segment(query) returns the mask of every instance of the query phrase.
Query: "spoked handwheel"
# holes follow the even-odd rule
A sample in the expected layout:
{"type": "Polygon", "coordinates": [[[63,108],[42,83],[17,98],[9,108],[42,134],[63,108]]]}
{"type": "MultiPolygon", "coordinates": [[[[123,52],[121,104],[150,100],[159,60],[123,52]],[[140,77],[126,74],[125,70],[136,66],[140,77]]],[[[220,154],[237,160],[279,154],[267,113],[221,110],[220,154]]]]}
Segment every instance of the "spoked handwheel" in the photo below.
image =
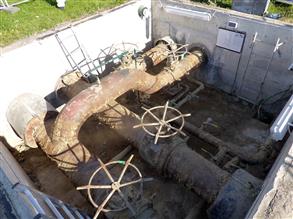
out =
{"type": "Polygon", "coordinates": [[[98,56],[95,60],[95,62],[98,62],[100,67],[100,71],[103,72],[105,67],[108,63],[122,63],[126,56],[132,55],[137,52],[139,51],[139,49],[137,45],[133,43],[122,42],[122,43],[113,44],[110,46],[103,49],[101,49],[101,51],[98,56]]]}
{"type": "Polygon", "coordinates": [[[184,126],[185,120],[184,118],[189,116],[192,114],[183,114],[178,110],[176,108],[172,107],[169,106],[169,102],[168,100],[164,106],[157,106],[150,109],[143,108],[145,111],[141,118],[141,123],[133,127],[136,128],[142,127],[146,133],[147,132],[150,135],[155,137],[155,139],[154,143],[157,144],[159,138],[167,138],[175,135],[178,133],[182,134],[182,135],[186,136],[186,135],[182,130],[184,126]],[[173,127],[171,123],[176,120],[181,120],[181,124],[179,128],[173,127]]]}
{"type": "Polygon", "coordinates": [[[128,200],[128,196],[121,189],[132,186],[139,183],[140,189],[138,190],[140,198],[142,196],[143,182],[150,181],[153,179],[149,178],[143,179],[141,173],[137,167],[130,162],[133,158],[132,154],[127,161],[113,161],[105,164],[99,159],[100,166],[92,175],[89,180],[88,185],[79,187],[77,187],[77,190],[87,190],[88,197],[91,203],[97,210],[94,216],[94,219],[98,217],[101,212],[120,211],[125,210],[127,207],[131,211],[132,215],[136,215],[135,209],[128,200]],[[98,204],[94,199],[92,194],[92,190],[108,190],[108,193],[106,197],[102,202],[98,204]],[[106,207],[115,194],[118,194],[124,203],[124,205],[120,207],[112,208],[106,208],[106,207]],[[105,173],[111,184],[103,185],[93,185],[94,178],[100,175],[101,177],[101,170],[105,173]],[[109,170],[113,165],[122,165],[123,167],[122,171],[117,180],[115,180],[113,175],[111,174],[109,170]],[[126,173],[131,170],[136,173],[137,178],[123,183],[123,179],[126,173]]]}

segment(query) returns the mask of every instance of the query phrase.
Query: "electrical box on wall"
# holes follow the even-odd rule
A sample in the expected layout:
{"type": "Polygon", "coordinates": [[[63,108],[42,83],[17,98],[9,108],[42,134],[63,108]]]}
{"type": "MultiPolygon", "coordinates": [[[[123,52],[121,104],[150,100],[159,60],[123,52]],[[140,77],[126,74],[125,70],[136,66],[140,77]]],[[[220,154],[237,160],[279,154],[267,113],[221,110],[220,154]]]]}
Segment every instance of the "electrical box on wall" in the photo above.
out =
{"type": "Polygon", "coordinates": [[[231,28],[237,29],[238,27],[238,23],[237,22],[229,21],[228,23],[228,27],[231,28]]]}
{"type": "Polygon", "coordinates": [[[219,47],[232,51],[236,52],[241,53],[244,43],[246,34],[243,32],[234,31],[222,28],[219,28],[216,45],[219,47]]]}

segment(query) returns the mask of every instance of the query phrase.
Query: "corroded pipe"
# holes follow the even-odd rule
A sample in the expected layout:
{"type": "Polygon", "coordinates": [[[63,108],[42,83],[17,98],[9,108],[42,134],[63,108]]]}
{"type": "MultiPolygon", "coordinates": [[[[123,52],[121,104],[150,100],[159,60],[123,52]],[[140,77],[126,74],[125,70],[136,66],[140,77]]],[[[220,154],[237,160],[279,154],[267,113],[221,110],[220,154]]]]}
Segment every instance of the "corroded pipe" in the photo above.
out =
{"type": "MultiPolygon", "coordinates": [[[[56,160],[59,166],[64,169],[69,168],[77,168],[79,164],[86,163],[85,168],[78,168],[78,172],[67,173],[76,185],[81,185],[85,184],[88,177],[97,166],[97,161],[89,162],[90,158],[89,153],[82,144],[80,144],[77,138],[80,127],[89,116],[95,112],[100,112],[99,119],[114,128],[122,135],[133,143],[139,149],[141,156],[153,166],[187,185],[193,189],[208,201],[214,200],[222,187],[231,189],[229,182],[234,177],[229,178],[230,174],[203,158],[195,152],[188,148],[185,142],[176,137],[157,145],[153,145],[153,138],[149,137],[140,129],[134,130],[133,126],[139,123],[137,116],[120,105],[115,102],[115,98],[119,96],[130,89],[136,89],[150,94],[156,92],[164,86],[180,78],[192,68],[201,63],[200,58],[191,54],[183,59],[172,71],[166,70],[162,71],[159,75],[155,76],[150,75],[140,70],[123,70],[113,73],[102,80],[102,87],[93,86],[84,90],[71,100],[66,107],[62,110],[54,124],[50,124],[50,120],[45,122],[42,117],[35,117],[37,123],[40,128],[35,131],[34,135],[38,143],[49,156],[56,160]],[[66,122],[59,127],[58,122],[66,122]],[[48,136],[53,136],[53,144],[48,136]],[[122,86],[122,89],[117,88],[115,85],[122,86]],[[133,80],[133,82],[125,81],[125,78],[129,80],[133,80]],[[51,127],[53,131],[51,135],[51,127]]],[[[241,199],[237,201],[234,196],[228,198],[228,203],[240,202],[236,205],[242,207],[248,204],[241,199]]],[[[245,189],[244,194],[253,194],[254,189],[245,189]]],[[[221,198],[218,203],[226,204],[226,197],[221,198]]],[[[232,187],[235,195],[239,189],[232,187]]],[[[238,177],[236,182],[242,181],[238,177]]]]}
{"type": "Polygon", "coordinates": [[[75,169],[79,163],[88,162],[91,158],[89,151],[80,143],[77,137],[80,129],[83,124],[90,116],[107,108],[107,105],[120,96],[130,90],[136,90],[151,94],[156,92],[165,86],[181,78],[193,68],[198,66],[201,62],[201,59],[196,55],[190,54],[176,64],[172,70],[164,70],[157,75],[153,76],[143,71],[135,69],[124,69],[112,73],[102,79],[100,85],[94,85],[80,92],[79,94],[69,101],[59,114],[53,127],[52,136],[52,145],[48,144],[42,149],[48,154],[55,159],[60,167],[66,169],[75,169]]]}
{"type": "MultiPolygon", "coordinates": [[[[187,185],[203,196],[206,200],[210,201],[214,199],[221,188],[229,178],[229,174],[205,159],[187,147],[186,143],[179,140],[157,145],[153,145],[153,139],[151,139],[141,130],[137,129],[133,129],[133,126],[139,123],[139,119],[137,115],[112,100],[107,101],[107,106],[94,109],[97,111],[106,108],[99,115],[99,119],[113,128],[124,137],[132,142],[139,150],[143,158],[150,164],[161,172],[173,177],[187,185]]],[[[188,56],[175,66],[172,72],[168,70],[163,70],[158,76],[147,75],[143,72],[134,72],[133,81],[136,81],[136,88],[150,94],[156,92],[164,86],[183,76],[187,70],[192,68],[196,64],[200,64],[199,60],[193,59],[193,56],[188,56]],[[144,79],[141,82],[140,78],[144,79]]],[[[66,138],[74,138],[74,136],[68,136],[67,134],[66,138]]],[[[129,77],[125,73],[122,78],[129,77]]],[[[68,95],[72,97],[72,93],[70,91],[68,95]]],[[[115,84],[119,83],[118,77],[115,84]]],[[[72,100],[76,100],[75,96],[72,100]]],[[[72,122],[72,119],[68,121],[72,122]]],[[[135,89],[135,87],[130,88],[135,89]]]]}
{"type": "MultiPolygon", "coordinates": [[[[125,63],[121,66],[119,67],[120,71],[122,69],[135,69],[145,71],[157,65],[167,58],[168,57],[170,53],[170,49],[169,49],[167,44],[168,43],[163,40],[161,40],[157,45],[136,58],[127,64],[125,63]]],[[[88,87],[92,85],[92,84],[87,83],[83,80],[79,80],[82,76],[80,73],[76,72],[75,76],[75,80],[68,81],[63,81],[65,76],[60,77],[63,84],[62,86],[58,85],[56,88],[57,94],[59,94],[66,93],[67,95],[71,93],[75,95],[83,90],[87,89],[88,87]],[[75,83],[74,86],[70,86],[72,81],[75,83]]],[[[177,48],[172,48],[175,49],[177,48]]]]}
{"type": "MultiPolygon", "coordinates": [[[[33,138],[37,139],[42,148],[49,156],[49,157],[57,162],[58,166],[66,170],[76,170],[78,164],[87,163],[91,158],[90,153],[84,145],[80,144],[77,138],[79,130],[85,120],[78,121],[78,117],[83,118],[88,117],[95,112],[91,108],[85,109],[88,101],[92,101],[88,98],[94,99],[94,92],[98,93],[105,99],[99,98],[100,101],[106,101],[112,98],[116,98],[131,88],[132,79],[125,80],[124,76],[130,72],[132,73],[133,77],[139,77],[139,74],[135,74],[135,70],[130,70],[123,69],[115,74],[113,73],[105,78],[100,86],[93,86],[89,88],[89,84],[81,80],[76,82],[76,86],[70,86],[70,88],[66,87],[60,88],[67,91],[65,93],[78,93],[83,90],[87,90],[63,110],[61,116],[58,117],[62,124],[57,122],[53,132],[50,127],[50,131],[40,129],[38,138],[35,134],[32,138],[32,132],[34,132],[37,123],[42,122],[37,119],[32,120],[27,125],[27,130],[28,134],[24,136],[29,139],[33,138]],[[48,140],[45,135],[53,136],[51,140],[48,140]],[[74,113],[76,117],[75,120],[71,120],[70,116],[73,116],[74,113]],[[119,87],[116,87],[117,80],[120,80],[119,87]],[[65,137],[66,135],[75,137],[69,139],[65,137]],[[84,105],[83,111],[78,108],[84,105]],[[73,87],[73,92],[69,89],[73,87]],[[109,96],[105,96],[107,92],[109,96]],[[75,127],[71,125],[75,123],[75,127]],[[111,93],[114,86],[113,93],[111,93]],[[87,113],[84,112],[88,109],[87,113]]],[[[140,70],[145,70],[158,64],[168,57],[170,51],[167,46],[163,41],[140,56],[140,61],[136,60],[128,64],[128,67],[135,67],[140,70]]],[[[30,141],[30,145],[32,145],[34,141],[30,141]]]]}
{"type": "MultiPolygon", "coordinates": [[[[73,139],[68,140],[60,138],[57,140],[51,139],[53,124],[48,125],[43,122],[46,121],[53,115],[55,118],[56,113],[55,109],[51,110],[47,107],[51,105],[41,98],[37,98],[33,95],[26,95],[26,94],[16,98],[11,104],[7,112],[7,118],[9,122],[15,129],[19,135],[24,139],[26,144],[31,147],[37,147],[38,143],[51,159],[55,160],[60,167],[67,170],[76,170],[78,164],[82,164],[88,162],[90,159],[90,153],[81,143],[80,145],[76,135],[73,139]],[[15,114],[23,115],[25,117],[15,117],[15,114]],[[24,107],[20,104],[24,102],[24,107]]],[[[141,75],[135,73],[136,70],[122,70],[116,73],[106,77],[101,87],[93,86],[87,90],[88,93],[84,92],[83,96],[79,96],[81,102],[77,103],[75,99],[68,109],[66,106],[64,112],[68,113],[67,117],[62,114],[65,121],[63,129],[58,129],[60,126],[57,125],[58,128],[54,129],[57,136],[58,136],[58,130],[68,133],[72,132],[78,134],[79,128],[72,127],[66,119],[72,117],[72,113],[76,113],[76,117],[82,116],[79,112],[78,105],[87,103],[88,98],[93,98],[92,89],[102,96],[105,101],[112,98],[112,88],[117,93],[113,97],[114,98],[125,92],[133,82],[131,81],[134,77],[138,77],[141,75]],[[116,88],[115,84],[120,77],[120,86],[116,88]],[[125,74],[129,74],[128,81],[123,78],[125,74]],[[104,90],[107,91],[108,98],[105,94],[104,90]],[[88,97],[84,96],[88,94],[90,95],[88,97]],[[66,127],[67,123],[70,125],[66,127]],[[120,87],[122,88],[119,92],[120,87]]],[[[170,51],[167,45],[162,41],[158,45],[143,54],[136,60],[128,64],[129,67],[135,67],[139,70],[144,70],[158,64],[168,57],[170,51]]],[[[58,88],[63,91],[65,90],[67,94],[71,92],[70,88],[73,87],[72,93],[77,93],[89,87],[91,84],[86,83],[82,80],[76,80],[74,86],[58,88]]],[[[84,116],[90,116],[90,111],[84,116]]],[[[80,79],[76,73],[77,79],[80,79]]],[[[82,119],[80,126],[82,125],[83,120],[82,119]]]]}
{"type": "Polygon", "coordinates": [[[226,149],[233,154],[237,156],[241,159],[249,163],[260,163],[265,161],[268,157],[270,152],[269,147],[272,141],[269,139],[262,145],[261,146],[258,151],[254,151],[247,147],[242,147],[238,145],[229,142],[225,142],[222,140],[203,130],[199,128],[188,122],[186,122],[184,128],[201,139],[208,143],[217,147],[221,149],[226,149]]]}
{"type": "MultiPolygon", "coordinates": [[[[265,161],[268,157],[270,152],[269,147],[270,149],[271,141],[268,139],[262,146],[261,144],[257,151],[251,150],[251,148],[237,145],[226,141],[224,141],[203,130],[186,121],[184,128],[189,132],[195,135],[199,138],[212,145],[221,149],[225,149],[232,154],[237,156],[241,159],[249,163],[261,163],[265,161]]],[[[70,99],[77,95],[81,90],[88,87],[88,83],[77,79],[73,73],[70,77],[70,84],[67,89],[62,91],[62,93],[66,94],[66,98],[70,99]]],[[[178,121],[174,121],[175,124],[178,121]]]]}
{"type": "Polygon", "coordinates": [[[214,200],[217,194],[229,178],[230,174],[204,158],[189,148],[185,142],[179,138],[174,137],[169,140],[165,140],[158,144],[154,144],[154,138],[148,135],[141,129],[133,129],[133,126],[140,124],[140,119],[136,114],[114,101],[108,105],[108,109],[98,114],[97,118],[101,121],[117,131],[122,136],[127,139],[138,149],[141,156],[153,167],[164,174],[171,177],[193,189],[195,191],[208,201],[214,200]]]}

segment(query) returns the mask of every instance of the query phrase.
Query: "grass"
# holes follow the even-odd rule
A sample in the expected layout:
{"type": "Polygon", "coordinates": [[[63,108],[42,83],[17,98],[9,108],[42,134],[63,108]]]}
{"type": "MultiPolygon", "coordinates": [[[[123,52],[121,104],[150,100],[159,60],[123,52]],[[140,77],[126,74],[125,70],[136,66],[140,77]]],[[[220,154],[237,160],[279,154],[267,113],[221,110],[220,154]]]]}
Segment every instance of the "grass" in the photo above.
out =
{"type": "MultiPolygon", "coordinates": [[[[293,23],[293,6],[276,2],[275,0],[271,0],[268,11],[270,13],[278,13],[282,15],[281,19],[280,20],[291,23],[293,23]]],[[[225,8],[231,8],[232,6],[232,0],[191,0],[191,1],[204,3],[208,3],[212,2],[216,4],[217,6],[225,8]]]]}
{"type": "Polygon", "coordinates": [[[293,6],[287,6],[289,5],[279,3],[271,2],[271,3],[268,10],[271,13],[280,13],[282,16],[281,20],[291,23],[293,23],[293,6]]]}
{"type": "MultiPolygon", "coordinates": [[[[14,14],[10,14],[0,10],[0,47],[2,47],[24,38],[50,29],[61,23],[63,23],[67,21],[76,20],[82,17],[90,15],[102,10],[108,9],[114,7],[127,1],[128,0],[67,0],[66,7],[64,11],[57,9],[55,0],[31,0],[31,2],[19,5],[20,11],[14,14]]],[[[293,23],[293,6],[289,6],[284,4],[279,4],[272,0],[269,8],[269,12],[274,13],[279,13],[283,16],[280,20],[293,23]]],[[[231,8],[232,0],[209,0],[215,2],[218,7],[231,8]]],[[[193,1],[206,3],[210,2],[207,0],[190,0],[193,1]]],[[[10,3],[20,0],[9,0],[10,3]]]]}
{"type": "MultiPolygon", "coordinates": [[[[65,10],[60,10],[56,8],[56,0],[32,0],[31,2],[19,5],[20,11],[14,14],[10,14],[4,11],[0,11],[0,48],[23,38],[34,35],[38,33],[43,32],[52,28],[59,24],[64,22],[78,19],[82,17],[90,15],[102,10],[108,9],[114,7],[127,1],[128,0],[67,0],[65,10]]],[[[12,2],[16,0],[11,0],[8,2],[12,2]]]]}

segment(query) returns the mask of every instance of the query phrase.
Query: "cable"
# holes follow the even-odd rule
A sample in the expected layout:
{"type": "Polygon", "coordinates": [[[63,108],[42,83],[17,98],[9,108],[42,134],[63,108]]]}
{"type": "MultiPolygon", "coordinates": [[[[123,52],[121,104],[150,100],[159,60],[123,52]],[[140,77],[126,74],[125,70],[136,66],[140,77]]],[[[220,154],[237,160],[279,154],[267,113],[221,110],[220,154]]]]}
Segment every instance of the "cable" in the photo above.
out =
{"type": "Polygon", "coordinates": [[[287,98],[287,93],[291,92],[292,94],[292,90],[293,84],[289,86],[286,90],[280,91],[266,98],[260,100],[258,104],[256,105],[258,106],[257,115],[258,119],[260,117],[261,109],[263,105],[271,105],[279,101],[287,98]],[[282,94],[279,98],[273,101],[274,102],[266,103],[266,102],[275,97],[281,94],[282,94]]]}

